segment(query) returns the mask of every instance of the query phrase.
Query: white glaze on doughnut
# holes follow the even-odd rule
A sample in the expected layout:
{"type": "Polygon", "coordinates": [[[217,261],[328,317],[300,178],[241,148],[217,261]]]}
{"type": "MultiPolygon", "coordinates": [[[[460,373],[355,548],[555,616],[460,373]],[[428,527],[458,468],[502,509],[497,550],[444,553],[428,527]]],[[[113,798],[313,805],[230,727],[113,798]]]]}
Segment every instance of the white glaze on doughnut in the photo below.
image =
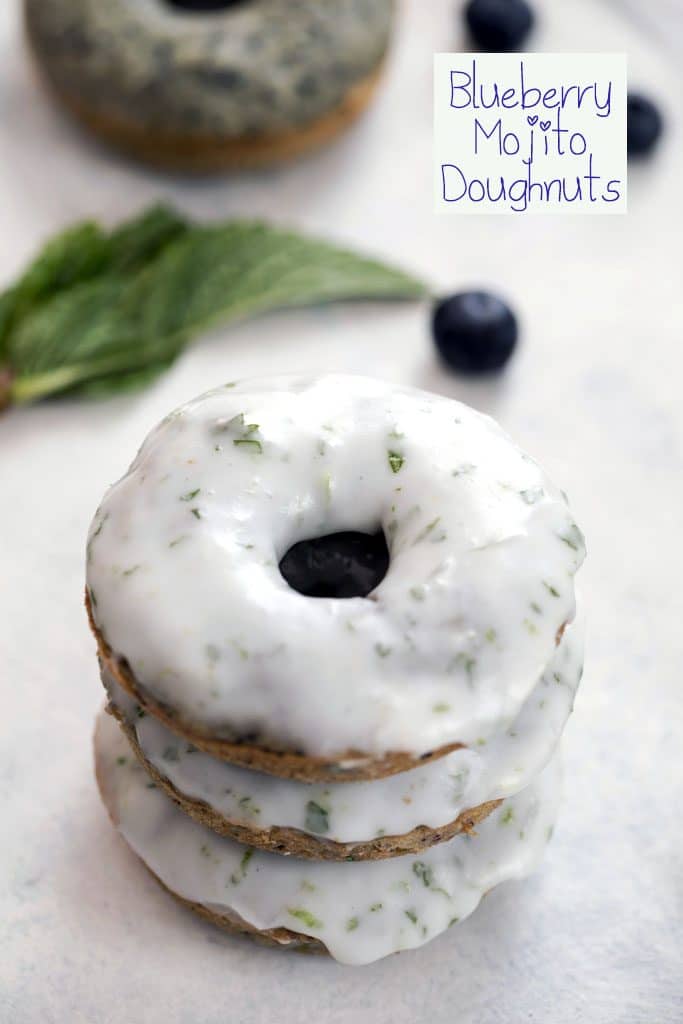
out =
{"type": "Polygon", "coordinates": [[[360,377],[328,376],[315,379],[275,378],[216,389],[172,413],[149,436],[127,474],[108,491],[89,531],[87,577],[96,623],[116,655],[126,658],[139,685],[202,732],[215,737],[257,735],[263,743],[328,757],[352,749],[379,756],[390,750],[420,754],[454,742],[477,744],[514,719],[553,655],[558,630],[575,615],[574,575],[584,556],[583,539],[560,492],[530,458],[516,448],[492,420],[453,400],[360,377]],[[368,598],[336,599],[307,598],[291,589],[278,572],[279,559],[298,540],[345,530],[373,531],[382,526],[390,546],[391,563],[386,577],[368,598]]]}
{"type": "Polygon", "coordinates": [[[110,717],[102,713],[96,729],[96,755],[99,779],[108,808],[130,846],[172,892],[220,913],[231,910],[259,930],[283,927],[319,938],[337,960],[349,964],[366,964],[399,950],[420,946],[471,913],[487,891],[504,880],[525,876],[536,867],[553,828],[559,785],[559,767],[555,758],[534,783],[506,802],[478,827],[477,837],[459,836],[420,855],[360,863],[300,861],[250,849],[218,835],[188,818],[153,782],[137,762],[121,730],[110,717]]]}
{"type": "Polygon", "coordinates": [[[137,704],[109,675],[104,677],[110,698],[132,727],[145,758],[183,795],[207,804],[232,822],[253,829],[292,828],[339,843],[365,842],[380,836],[404,835],[422,824],[435,830],[453,821],[463,811],[490,800],[510,796],[529,784],[553,755],[571,708],[582,670],[583,650],[583,623],[580,618],[568,628],[549,665],[511,726],[482,745],[461,749],[421,767],[375,781],[309,785],[240,768],[201,752],[173,733],[150,714],[140,716],[137,704]]]}

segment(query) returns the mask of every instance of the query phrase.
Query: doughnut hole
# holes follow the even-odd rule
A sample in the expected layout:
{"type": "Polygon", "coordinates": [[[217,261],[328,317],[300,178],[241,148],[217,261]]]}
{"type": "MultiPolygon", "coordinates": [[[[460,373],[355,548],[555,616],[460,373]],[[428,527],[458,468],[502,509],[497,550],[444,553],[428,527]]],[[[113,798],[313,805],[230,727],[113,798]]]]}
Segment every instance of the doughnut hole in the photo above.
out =
{"type": "Polygon", "coordinates": [[[389,567],[390,557],[384,533],[381,529],[373,534],[351,531],[339,532],[301,541],[289,548],[279,563],[280,573],[291,588],[308,597],[333,598],[367,597],[384,578],[389,567]]]}
{"type": "Polygon", "coordinates": [[[214,12],[224,10],[245,2],[242,0],[166,0],[167,5],[175,9],[192,12],[214,12]]]}

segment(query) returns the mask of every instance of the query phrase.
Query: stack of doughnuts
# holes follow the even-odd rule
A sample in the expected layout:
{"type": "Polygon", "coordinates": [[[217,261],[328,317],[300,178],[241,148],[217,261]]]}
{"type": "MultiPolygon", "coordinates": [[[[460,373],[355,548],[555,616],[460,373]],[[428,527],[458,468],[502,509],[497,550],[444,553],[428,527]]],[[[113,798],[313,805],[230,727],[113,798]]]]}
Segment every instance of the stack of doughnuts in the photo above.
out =
{"type": "Polygon", "coordinates": [[[389,41],[393,15],[393,0],[216,0],[36,0],[24,0],[28,37],[43,76],[61,103],[97,136],[142,160],[171,169],[202,171],[266,164],[287,159],[326,143],[361,114],[374,92],[389,41]]]}
{"type": "Polygon", "coordinates": [[[574,577],[584,557],[584,542],[562,491],[488,418],[450,399],[361,377],[327,376],[316,378],[274,378],[223,386],[174,411],[150,433],[126,475],[108,491],[92,522],[87,547],[87,603],[108,702],[96,728],[96,772],[103,799],[115,826],[152,873],[176,898],[215,923],[273,944],[324,951],[345,963],[360,964],[422,944],[469,915],[492,886],[533,871],[553,830],[559,786],[557,747],[580,680],[583,656],[582,623],[576,616],[574,577]]]}

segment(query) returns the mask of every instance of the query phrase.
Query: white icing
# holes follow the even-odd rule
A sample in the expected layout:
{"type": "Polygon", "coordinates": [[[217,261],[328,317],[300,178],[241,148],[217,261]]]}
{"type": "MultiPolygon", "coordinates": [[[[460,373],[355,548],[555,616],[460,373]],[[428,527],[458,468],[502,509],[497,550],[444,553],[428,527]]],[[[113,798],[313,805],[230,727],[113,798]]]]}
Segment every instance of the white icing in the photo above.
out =
{"type": "Polygon", "coordinates": [[[375,781],[328,784],[307,784],[246,770],[199,751],[172,732],[150,714],[139,716],[136,704],[110,676],[103,677],[111,699],[132,726],[145,757],[181,794],[209,805],[233,823],[255,829],[287,827],[339,843],[365,842],[381,835],[402,835],[421,825],[437,829],[453,821],[464,810],[520,791],[540,772],[554,752],[569,713],[581,675],[583,655],[583,623],[581,617],[568,628],[546,671],[509,728],[473,749],[463,749],[412,770],[375,781]]]}
{"type": "Polygon", "coordinates": [[[101,713],[96,732],[96,754],[98,773],[107,805],[126,841],[168,888],[184,898],[223,913],[231,911],[260,930],[282,927],[319,938],[336,959],[347,964],[366,964],[399,950],[420,946],[472,912],[489,889],[507,879],[524,877],[537,866],[554,822],[559,785],[559,766],[555,758],[533,784],[507,801],[478,827],[477,836],[458,836],[417,856],[353,863],[304,861],[253,850],[215,834],[188,817],[159,789],[154,786],[133,755],[123,733],[109,716],[101,713]]]}
{"type": "Polygon", "coordinates": [[[217,389],[172,413],[149,435],[128,473],[108,491],[89,531],[87,575],[96,621],[115,653],[126,658],[141,686],[195,727],[214,736],[254,734],[311,755],[334,756],[351,749],[379,755],[393,749],[420,754],[454,741],[471,745],[513,720],[554,653],[557,630],[575,615],[574,575],[584,556],[583,540],[561,493],[530,458],[517,449],[491,419],[449,399],[360,377],[327,376],[315,379],[276,378],[217,389]],[[299,540],[344,530],[372,531],[382,526],[392,555],[387,576],[368,598],[336,599],[307,598],[291,589],[279,573],[279,559],[299,540]]]}

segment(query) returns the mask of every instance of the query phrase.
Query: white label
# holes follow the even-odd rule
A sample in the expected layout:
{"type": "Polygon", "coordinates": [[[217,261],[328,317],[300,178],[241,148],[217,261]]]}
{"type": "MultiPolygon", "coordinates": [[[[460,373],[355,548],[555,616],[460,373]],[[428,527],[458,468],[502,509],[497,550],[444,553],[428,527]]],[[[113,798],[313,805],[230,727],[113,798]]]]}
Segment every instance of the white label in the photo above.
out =
{"type": "Polygon", "coordinates": [[[436,210],[440,213],[565,213],[606,214],[627,212],[626,133],[626,58],[624,54],[573,54],[519,53],[509,54],[441,53],[434,56],[434,169],[436,210]]]}

